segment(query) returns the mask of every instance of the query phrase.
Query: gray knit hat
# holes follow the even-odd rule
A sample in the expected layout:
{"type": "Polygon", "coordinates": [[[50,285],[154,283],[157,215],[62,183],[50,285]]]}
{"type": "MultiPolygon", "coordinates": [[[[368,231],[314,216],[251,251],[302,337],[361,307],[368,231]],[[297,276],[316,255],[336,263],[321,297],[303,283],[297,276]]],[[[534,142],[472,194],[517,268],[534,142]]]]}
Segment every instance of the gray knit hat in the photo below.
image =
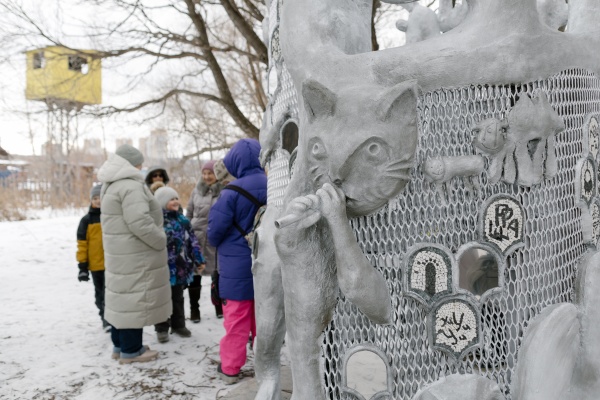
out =
{"type": "Polygon", "coordinates": [[[128,144],[123,144],[116,150],[116,154],[121,157],[127,160],[131,164],[135,167],[143,164],[144,160],[143,154],[139,150],[132,146],[128,144]]]}
{"type": "Polygon", "coordinates": [[[169,187],[160,187],[154,194],[155,197],[163,209],[166,209],[167,203],[173,199],[175,198],[179,198],[179,196],[177,192],[173,189],[169,187]]]}
{"type": "Polygon", "coordinates": [[[97,196],[100,196],[102,185],[95,185],[97,186],[93,186],[90,192],[90,201],[93,197],[97,196]]]}

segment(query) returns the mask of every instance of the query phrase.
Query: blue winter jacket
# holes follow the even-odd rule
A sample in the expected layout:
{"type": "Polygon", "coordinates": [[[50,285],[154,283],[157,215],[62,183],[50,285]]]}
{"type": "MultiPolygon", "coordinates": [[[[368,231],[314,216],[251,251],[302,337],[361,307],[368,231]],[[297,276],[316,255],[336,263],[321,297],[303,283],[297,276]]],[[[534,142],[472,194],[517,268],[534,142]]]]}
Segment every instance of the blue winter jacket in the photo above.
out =
{"type": "MultiPolygon", "coordinates": [[[[207,236],[210,244],[217,248],[219,271],[219,290],[221,298],[240,301],[254,299],[251,252],[247,241],[234,225],[235,220],[245,232],[249,232],[252,228],[258,207],[245,197],[237,192],[225,189],[221,191],[220,196],[209,212],[207,236]]],[[[259,163],[260,143],[253,139],[242,139],[235,144],[224,158],[224,165],[237,179],[230,183],[246,190],[262,203],[266,205],[267,195],[267,178],[259,163]]]]}

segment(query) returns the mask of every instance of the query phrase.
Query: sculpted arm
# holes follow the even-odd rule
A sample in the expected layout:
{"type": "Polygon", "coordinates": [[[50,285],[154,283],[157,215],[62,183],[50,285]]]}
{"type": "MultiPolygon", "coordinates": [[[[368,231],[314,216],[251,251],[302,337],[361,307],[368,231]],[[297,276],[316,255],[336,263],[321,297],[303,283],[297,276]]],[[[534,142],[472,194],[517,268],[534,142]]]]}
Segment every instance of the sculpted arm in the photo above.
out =
{"type": "Polygon", "coordinates": [[[292,213],[306,216],[298,224],[297,228],[305,228],[315,223],[322,217],[326,219],[331,229],[336,260],[338,284],[345,297],[354,304],[373,321],[380,324],[388,324],[391,319],[391,301],[388,288],[384,277],[368,262],[357,243],[348,221],[346,213],[345,196],[342,190],[326,183],[316,194],[295,199],[291,207],[292,213]]]}

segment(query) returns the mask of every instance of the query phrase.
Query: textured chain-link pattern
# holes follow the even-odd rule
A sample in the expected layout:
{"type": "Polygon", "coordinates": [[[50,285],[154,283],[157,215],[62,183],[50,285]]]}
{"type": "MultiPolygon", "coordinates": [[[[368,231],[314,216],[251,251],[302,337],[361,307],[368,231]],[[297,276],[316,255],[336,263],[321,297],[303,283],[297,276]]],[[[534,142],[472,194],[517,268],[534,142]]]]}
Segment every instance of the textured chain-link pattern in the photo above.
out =
{"type": "Polygon", "coordinates": [[[581,213],[575,198],[575,165],[587,151],[582,148],[582,125],[587,114],[600,112],[600,79],[583,70],[569,70],[546,80],[523,85],[496,87],[474,87],[428,92],[419,100],[420,136],[412,178],[405,191],[377,214],[351,220],[358,241],[366,256],[386,277],[393,301],[394,314],[392,326],[375,326],[350,303],[341,298],[332,321],[324,336],[325,381],[330,400],[354,398],[340,391],[344,354],[355,345],[369,343],[384,351],[393,370],[393,399],[409,400],[423,386],[452,373],[476,373],[497,381],[509,400],[510,384],[523,334],[529,321],[550,304],[570,301],[578,262],[586,249],[581,230],[581,213]],[[526,213],[525,245],[506,259],[505,284],[501,293],[488,297],[481,306],[482,346],[457,361],[430,347],[428,336],[427,311],[414,299],[404,296],[402,283],[403,259],[411,246],[421,243],[441,244],[454,252],[462,245],[479,240],[478,214],[484,201],[491,196],[500,193],[509,194],[520,201],[526,213]],[[451,188],[447,204],[441,203],[432,185],[424,180],[420,165],[430,156],[455,156],[473,154],[471,127],[488,117],[504,118],[521,95],[534,93],[539,90],[546,92],[551,105],[564,120],[567,129],[557,136],[558,176],[530,188],[502,183],[489,186],[485,174],[480,177],[481,189],[474,195],[456,178],[450,182],[451,188]]]}
{"type": "Polygon", "coordinates": [[[279,149],[272,155],[268,170],[268,182],[267,203],[272,204],[279,207],[283,206],[284,195],[290,180],[289,167],[289,159],[290,157],[287,151],[279,149]]]}

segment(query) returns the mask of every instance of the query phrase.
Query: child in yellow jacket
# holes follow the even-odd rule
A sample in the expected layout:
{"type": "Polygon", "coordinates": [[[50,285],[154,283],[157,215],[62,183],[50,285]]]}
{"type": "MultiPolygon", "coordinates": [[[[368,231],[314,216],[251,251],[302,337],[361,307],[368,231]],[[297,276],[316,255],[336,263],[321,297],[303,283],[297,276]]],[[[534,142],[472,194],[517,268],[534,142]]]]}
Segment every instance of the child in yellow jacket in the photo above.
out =
{"type": "Polygon", "coordinates": [[[77,232],[77,252],[76,256],[78,263],[79,270],[78,281],[89,281],[89,272],[91,272],[95,290],[95,303],[98,309],[102,321],[103,329],[108,332],[111,326],[104,319],[104,298],[105,294],[104,259],[104,253],[102,239],[102,232],[100,218],[101,213],[100,206],[100,197],[101,185],[97,185],[92,188],[90,194],[91,204],[88,213],[81,220],[77,232]]]}

